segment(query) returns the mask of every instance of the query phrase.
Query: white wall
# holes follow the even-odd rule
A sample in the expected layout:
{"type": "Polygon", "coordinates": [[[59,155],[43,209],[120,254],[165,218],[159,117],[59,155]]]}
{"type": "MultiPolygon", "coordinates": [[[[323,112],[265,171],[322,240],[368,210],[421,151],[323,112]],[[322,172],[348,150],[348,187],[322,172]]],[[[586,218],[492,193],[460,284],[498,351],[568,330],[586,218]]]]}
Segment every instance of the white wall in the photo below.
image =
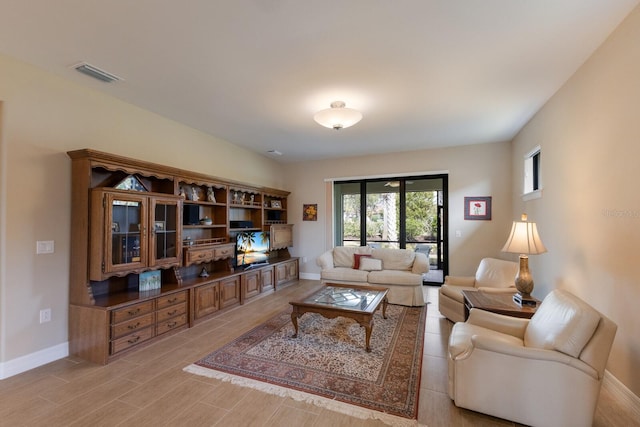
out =
{"type": "Polygon", "coordinates": [[[65,152],[76,149],[89,148],[253,184],[287,189],[280,167],[274,161],[92,90],[87,89],[5,56],[0,56],[0,163],[0,285],[0,377],[14,369],[14,361],[51,348],[66,348],[68,302],[71,163],[65,152]],[[50,255],[35,255],[36,240],[55,240],[55,253],[50,255]],[[44,308],[52,308],[52,322],[39,325],[39,311],[44,308]]]}
{"type": "Polygon", "coordinates": [[[640,148],[640,8],[636,8],[610,37],[523,129],[514,141],[513,210],[526,210],[537,224],[548,253],[530,257],[530,265],[535,281],[534,295],[541,298],[554,288],[563,288],[583,298],[617,323],[618,331],[609,360],[608,370],[634,393],[640,396],[640,310],[638,306],[640,299],[640,199],[638,195],[638,177],[640,148]],[[541,148],[542,177],[544,187],[542,199],[525,202],[521,201],[523,155],[538,144],[541,148]]]}
{"type": "Polygon", "coordinates": [[[473,274],[480,259],[486,256],[511,258],[510,254],[501,254],[500,250],[506,239],[513,219],[511,213],[511,143],[493,143],[443,149],[437,149],[358,157],[296,163],[286,166],[286,176],[291,194],[288,206],[288,218],[295,226],[293,254],[307,258],[307,263],[301,263],[301,274],[320,274],[315,259],[327,249],[325,236],[332,233],[330,224],[331,209],[328,205],[330,198],[327,191],[326,179],[429,172],[448,171],[449,178],[450,274],[473,274]],[[493,212],[491,221],[464,221],[463,216],[464,196],[492,196],[493,212]],[[319,214],[317,222],[302,221],[302,205],[317,202],[319,214]],[[461,238],[455,237],[455,230],[461,231],[461,238]]]}

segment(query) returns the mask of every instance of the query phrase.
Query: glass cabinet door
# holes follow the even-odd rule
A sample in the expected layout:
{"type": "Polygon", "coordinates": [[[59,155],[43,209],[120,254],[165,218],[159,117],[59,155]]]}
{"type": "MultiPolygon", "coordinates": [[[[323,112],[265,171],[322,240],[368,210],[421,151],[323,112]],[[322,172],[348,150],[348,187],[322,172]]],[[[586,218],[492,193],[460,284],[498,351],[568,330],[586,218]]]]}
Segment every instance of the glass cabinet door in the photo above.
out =
{"type": "Polygon", "coordinates": [[[106,261],[111,262],[104,266],[106,271],[122,271],[146,265],[146,215],[146,197],[141,197],[107,193],[105,206],[107,210],[107,227],[111,227],[107,241],[107,254],[106,261]]]}
{"type": "Polygon", "coordinates": [[[165,199],[154,197],[151,201],[150,211],[151,215],[150,224],[151,228],[150,257],[150,266],[166,265],[180,265],[182,245],[181,244],[180,228],[181,222],[180,216],[181,212],[180,203],[177,199],[165,199]]]}

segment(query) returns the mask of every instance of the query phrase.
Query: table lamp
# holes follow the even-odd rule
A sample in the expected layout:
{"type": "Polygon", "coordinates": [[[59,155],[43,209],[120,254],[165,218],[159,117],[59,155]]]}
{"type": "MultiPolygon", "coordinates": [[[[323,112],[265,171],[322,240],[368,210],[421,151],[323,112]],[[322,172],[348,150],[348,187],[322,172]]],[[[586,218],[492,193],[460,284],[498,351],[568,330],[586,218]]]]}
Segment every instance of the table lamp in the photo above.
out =
{"type": "Polygon", "coordinates": [[[534,284],[531,274],[528,267],[528,254],[540,254],[547,251],[538,234],[536,223],[528,222],[526,214],[522,214],[521,221],[514,221],[512,227],[510,234],[502,250],[503,252],[516,253],[520,254],[519,259],[519,271],[515,278],[515,285],[518,291],[513,297],[515,302],[521,305],[536,305],[536,301],[532,298],[531,294],[534,284]]]}

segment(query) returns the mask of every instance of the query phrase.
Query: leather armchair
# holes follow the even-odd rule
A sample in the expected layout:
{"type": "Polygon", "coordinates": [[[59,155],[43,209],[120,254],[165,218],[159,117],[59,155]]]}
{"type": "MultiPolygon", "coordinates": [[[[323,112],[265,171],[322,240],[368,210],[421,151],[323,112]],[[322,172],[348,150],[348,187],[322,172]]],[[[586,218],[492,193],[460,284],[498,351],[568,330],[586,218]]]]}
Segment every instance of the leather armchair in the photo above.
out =
{"type": "Polygon", "coordinates": [[[547,296],[531,319],[514,318],[472,308],[468,321],[454,324],[449,340],[449,394],[457,406],[528,425],[550,427],[591,426],[608,357],[618,327],[612,321],[575,296],[565,291],[555,290],[547,296]]]}
{"type": "Polygon", "coordinates": [[[445,277],[445,283],[440,287],[439,294],[439,312],[453,322],[462,322],[465,320],[464,300],[462,293],[463,290],[481,290],[487,292],[501,292],[514,293],[517,291],[515,287],[515,278],[519,269],[519,263],[491,258],[482,259],[476,272],[475,276],[449,276],[445,277]]]}

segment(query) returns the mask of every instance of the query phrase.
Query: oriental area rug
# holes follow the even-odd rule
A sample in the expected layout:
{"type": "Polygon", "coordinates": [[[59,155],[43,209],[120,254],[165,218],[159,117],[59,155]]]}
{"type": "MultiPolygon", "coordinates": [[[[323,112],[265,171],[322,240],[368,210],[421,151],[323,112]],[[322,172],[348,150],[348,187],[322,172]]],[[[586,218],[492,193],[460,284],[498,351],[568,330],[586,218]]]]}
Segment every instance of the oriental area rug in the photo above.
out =
{"type": "Polygon", "coordinates": [[[396,305],[387,305],[387,319],[383,319],[380,309],[375,313],[371,340],[371,352],[365,351],[365,330],[355,321],[341,317],[328,319],[314,313],[307,313],[298,319],[299,331],[297,338],[292,338],[294,330],[289,309],[277,315],[226,345],[184,369],[188,372],[214,378],[309,403],[360,418],[375,418],[389,425],[416,426],[426,314],[427,307],[407,307],[396,305]]]}

